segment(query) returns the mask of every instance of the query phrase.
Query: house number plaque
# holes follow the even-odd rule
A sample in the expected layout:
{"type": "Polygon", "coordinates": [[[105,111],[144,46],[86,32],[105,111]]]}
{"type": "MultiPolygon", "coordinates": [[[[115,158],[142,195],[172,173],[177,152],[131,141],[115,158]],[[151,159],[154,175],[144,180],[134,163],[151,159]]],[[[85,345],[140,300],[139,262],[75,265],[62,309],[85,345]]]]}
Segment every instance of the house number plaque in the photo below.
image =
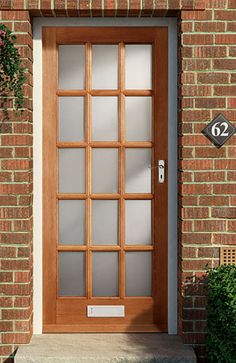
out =
{"type": "Polygon", "coordinates": [[[207,136],[217,147],[221,147],[236,131],[236,128],[221,114],[217,116],[202,130],[203,134],[207,136]]]}

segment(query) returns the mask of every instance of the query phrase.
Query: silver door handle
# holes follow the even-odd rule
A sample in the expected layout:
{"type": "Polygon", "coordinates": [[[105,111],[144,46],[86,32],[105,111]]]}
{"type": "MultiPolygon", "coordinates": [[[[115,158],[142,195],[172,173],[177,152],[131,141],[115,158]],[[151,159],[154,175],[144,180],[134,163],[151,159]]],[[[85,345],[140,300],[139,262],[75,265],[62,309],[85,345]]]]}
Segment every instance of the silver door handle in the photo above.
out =
{"type": "Polygon", "coordinates": [[[163,160],[158,160],[158,182],[160,183],[164,183],[165,179],[165,161],[163,160]]]}

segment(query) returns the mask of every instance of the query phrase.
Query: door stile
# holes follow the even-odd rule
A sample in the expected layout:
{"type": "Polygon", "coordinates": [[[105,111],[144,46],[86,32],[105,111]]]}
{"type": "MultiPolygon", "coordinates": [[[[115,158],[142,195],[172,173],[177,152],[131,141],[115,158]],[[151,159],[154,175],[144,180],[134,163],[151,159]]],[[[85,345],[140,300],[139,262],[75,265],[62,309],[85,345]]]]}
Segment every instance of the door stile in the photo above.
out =
{"type": "Polygon", "coordinates": [[[44,114],[43,133],[43,141],[44,145],[43,152],[43,175],[50,175],[50,178],[43,178],[43,203],[44,207],[43,224],[43,282],[44,286],[43,293],[43,316],[44,324],[52,323],[56,323],[56,318],[55,313],[56,307],[57,285],[57,263],[52,263],[52,261],[57,261],[57,248],[56,244],[51,242],[57,240],[57,202],[54,187],[57,182],[57,151],[56,146],[57,138],[57,134],[55,133],[57,120],[57,98],[56,94],[57,86],[57,59],[56,32],[43,28],[43,42],[44,46],[43,59],[43,89],[48,91],[43,93],[44,114]],[[51,73],[51,65],[52,63],[55,71],[51,73]],[[49,103],[49,93],[52,98],[49,103]],[[52,266],[50,270],[47,267],[52,266]]]}
{"type": "Polygon", "coordinates": [[[153,255],[154,269],[154,302],[155,306],[154,313],[154,319],[157,324],[161,326],[167,331],[168,311],[168,201],[168,163],[167,165],[168,157],[168,30],[164,28],[160,28],[156,34],[156,39],[154,45],[153,59],[154,65],[154,75],[153,79],[154,83],[154,118],[153,122],[154,128],[154,138],[155,142],[154,155],[154,214],[154,251],[153,255]],[[165,160],[165,183],[159,183],[158,181],[158,160],[165,160]]]}

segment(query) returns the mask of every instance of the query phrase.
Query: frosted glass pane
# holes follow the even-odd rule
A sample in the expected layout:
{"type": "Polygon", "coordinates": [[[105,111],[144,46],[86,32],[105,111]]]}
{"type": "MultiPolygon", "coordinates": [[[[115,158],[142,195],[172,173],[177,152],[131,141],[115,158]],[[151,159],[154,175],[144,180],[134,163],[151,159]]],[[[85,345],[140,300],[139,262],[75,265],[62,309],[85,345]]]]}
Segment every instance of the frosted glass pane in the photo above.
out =
{"type": "Polygon", "coordinates": [[[92,282],[93,289],[92,287],[93,293],[92,291],[93,296],[118,296],[118,252],[94,252],[92,259],[92,275],[93,283],[92,282]]]}
{"type": "Polygon", "coordinates": [[[80,149],[72,148],[70,149],[60,149],[59,152],[59,191],[63,193],[85,193],[85,149],[80,149]]]}
{"type": "Polygon", "coordinates": [[[152,241],[151,230],[151,217],[152,213],[151,206],[151,200],[126,200],[125,205],[126,203],[125,220],[126,225],[125,229],[126,233],[125,238],[126,244],[131,245],[150,245],[152,241]]]}
{"type": "Polygon", "coordinates": [[[59,255],[59,296],[85,296],[85,254],[82,252],[60,252],[59,255]]]}
{"type": "Polygon", "coordinates": [[[83,245],[85,238],[85,204],[84,200],[59,200],[59,243],[69,245],[83,245]]]}
{"type": "Polygon", "coordinates": [[[92,206],[92,239],[94,245],[116,245],[118,237],[118,204],[117,200],[94,200],[92,206]]]}
{"type": "Polygon", "coordinates": [[[98,149],[93,149],[92,158],[93,169],[92,174],[92,189],[93,193],[117,193],[118,187],[118,149],[102,148],[96,148],[98,149]]]}
{"type": "Polygon", "coordinates": [[[92,89],[118,89],[118,45],[93,45],[92,49],[93,53],[92,70],[92,89]]]}
{"type": "Polygon", "coordinates": [[[84,45],[59,45],[59,76],[58,74],[59,81],[59,88],[64,89],[84,89],[84,76],[85,72],[84,59],[85,58],[84,53],[84,45]]]}
{"type": "Polygon", "coordinates": [[[126,45],[125,54],[125,89],[152,89],[152,64],[151,60],[152,56],[152,45],[126,45]]]}
{"type": "Polygon", "coordinates": [[[118,110],[117,97],[93,97],[92,100],[92,139],[96,141],[116,141],[118,138],[118,110]]]}
{"type": "Polygon", "coordinates": [[[59,97],[59,140],[62,141],[74,142],[84,140],[84,97],[59,97]]]}
{"type": "Polygon", "coordinates": [[[152,296],[152,252],[127,252],[126,255],[126,296],[152,296]]]}
{"type": "Polygon", "coordinates": [[[126,150],[126,193],[151,193],[151,167],[150,169],[151,161],[151,149],[139,149],[131,148],[126,150]]]}
{"type": "Polygon", "coordinates": [[[152,140],[152,97],[126,97],[126,140],[131,141],[148,141],[152,140]]]}

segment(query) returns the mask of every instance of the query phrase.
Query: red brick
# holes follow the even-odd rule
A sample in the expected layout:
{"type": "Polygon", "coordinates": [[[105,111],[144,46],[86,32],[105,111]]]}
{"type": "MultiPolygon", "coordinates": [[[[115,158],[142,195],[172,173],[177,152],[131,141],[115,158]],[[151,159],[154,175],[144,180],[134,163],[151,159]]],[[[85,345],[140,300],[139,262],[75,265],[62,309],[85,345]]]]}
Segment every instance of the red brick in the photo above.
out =
{"type": "Polygon", "coordinates": [[[194,25],[194,30],[198,32],[224,32],[225,30],[225,23],[221,22],[217,22],[210,21],[206,22],[195,22],[194,25]]]}
{"type": "Polygon", "coordinates": [[[236,159],[227,159],[223,160],[215,160],[215,169],[233,170],[236,170],[236,159]]]}
{"type": "Polygon", "coordinates": [[[215,11],[214,12],[216,21],[217,20],[227,20],[231,21],[236,19],[236,11],[222,10],[217,10],[215,11]]]}
{"type": "Polygon", "coordinates": [[[190,208],[182,208],[181,211],[181,217],[184,219],[198,219],[207,218],[209,216],[209,212],[208,208],[199,208],[193,207],[195,208],[188,207],[190,208]]]}
{"type": "Polygon", "coordinates": [[[226,221],[224,220],[200,220],[202,221],[197,220],[195,221],[194,222],[194,230],[200,232],[200,231],[205,232],[210,231],[208,232],[226,231],[226,221]]]}
{"type": "Polygon", "coordinates": [[[13,149],[14,148],[0,148],[0,158],[10,158],[12,157],[13,149]]]}
{"type": "Polygon", "coordinates": [[[216,72],[218,73],[198,73],[197,75],[197,79],[199,83],[208,84],[218,84],[229,83],[229,75],[226,73],[220,73],[216,72]]]}
{"type": "MultiPolygon", "coordinates": [[[[11,272],[1,272],[0,270],[0,282],[2,283],[6,282],[4,283],[9,282],[13,282],[13,273],[11,272]]],[[[0,252],[0,257],[1,255],[1,250],[0,252]]]]}
{"type": "Polygon", "coordinates": [[[15,272],[14,275],[14,281],[17,283],[26,283],[30,281],[30,272],[28,271],[26,272],[15,272]]]}
{"type": "Polygon", "coordinates": [[[212,217],[215,218],[232,218],[236,219],[236,208],[232,208],[226,207],[228,208],[212,208],[212,217]]]}
{"type": "Polygon", "coordinates": [[[225,98],[199,98],[195,100],[196,109],[197,108],[211,108],[209,109],[216,108],[223,108],[226,106],[226,102],[225,98]]]}
{"type": "Polygon", "coordinates": [[[201,247],[199,248],[198,249],[198,257],[205,258],[219,258],[219,248],[207,247],[201,247]]]}
{"type": "Polygon", "coordinates": [[[194,34],[188,35],[190,34],[184,34],[183,37],[183,43],[186,44],[196,45],[199,44],[213,44],[213,35],[209,34],[194,34]]]}
{"type": "Polygon", "coordinates": [[[185,194],[211,194],[212,188],[212,186],[208,184],[184,184],[186,185],[182,185],[182,193],[185,194]]]}
{"type": "Polygon", "coordinates": [[[236,98],[228,98],[227,101],[227,107],[230,108],[236,108],[236,98]]]}
{"type": "Polygon", "coordinates": [[[236,232],[236,220],[232,221],[234,220],[229,220],[228,223],[228,231],[231,232],[236,232]]]}
{"type": "Polygon", "coordinates": [[[193,160],[182,160],[180,164],[180,168],[181,168],[184,170],[208,170],[213,168],[213,162],[212,160],[200,159],[195,159],[193,160]]]}
{"type": "Polygon", "coordinates": [[[183,271],[184,270],[188,270],[193,271],[197,270],[204,271],[209,263],[209,260],[205,259],[207,260],[202,259],[200,260],[194,259],[190,259],[192,260],[184,260],[182,264],[183,271]]]}
{"type": "Polygon", "coordinates": [[[235,68],[235,61],[231,59],[217,59],[213,60],[213,68],[217,70],[234,70],[235,68]]]}
{"type": "Polygon", "coordinates": [[[227,234],[219,233],[221,234],[217,233],[219,234],[213,234],[213,237],[212,242],[216,244],[225,245],[232,245],[232,244],[236,245],[236,233],[231,234],[227,234]]]}
{"type": "Polygon", "coordinates": [[[227,49],[226,47],[218,46],[219,47],[213,46],[215,47],[209,46],[201,46],[197,47],[198,46],[194,47],[194,57],[199,58],[217,58],[226,57],[227,55],[227,49]]]}
{"type": "Polygon", "coordinates": [[[194,181],[199,182],[214,182],[225,181],[225,172],[217,172],[209,171],[207,172],[195,172],[194,175],[194,181]]]}
{"type": "Polygon", "coordinates": [[[30,339],[30,335],[26,333],[15,333],[13,334],[4,334],[2,337],[2,343],[4,344],[8,344],[12,343],[17,344],[25,344],[29,343],[30,339]]]}
{"type": "Polygon", "coordinates": [[[13,330],[13,323],[9,321],[0,321],[0,332],[8,332],[13,330]]]}
{"type": "Polygon", "coordinates": [[[206,159],[213,158],[217,158],[226,157],[226,149],[222,148],[218,149],[213,146],[211,147],[196,147],[195,150],[195,157],[205,158],[206,159]]]}
{"type": "Polygon", "coordinates": [[[213,192],[216,194],[236,194],[236,185],[234,184],[221,184],[217,185],[214,185],[213,188],[213,192]]]}
{"type": "Polygon", "coordinates": [[[16,196],[0,196],[0,205],[3,206],[11,205],[15,205],[17,204],[17,200],[16,196]]]}

